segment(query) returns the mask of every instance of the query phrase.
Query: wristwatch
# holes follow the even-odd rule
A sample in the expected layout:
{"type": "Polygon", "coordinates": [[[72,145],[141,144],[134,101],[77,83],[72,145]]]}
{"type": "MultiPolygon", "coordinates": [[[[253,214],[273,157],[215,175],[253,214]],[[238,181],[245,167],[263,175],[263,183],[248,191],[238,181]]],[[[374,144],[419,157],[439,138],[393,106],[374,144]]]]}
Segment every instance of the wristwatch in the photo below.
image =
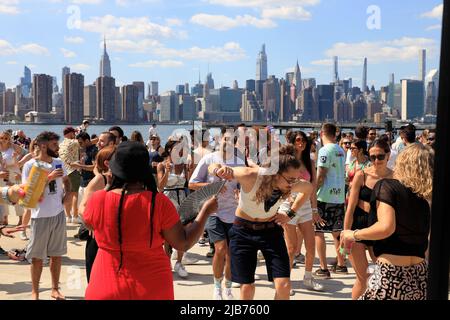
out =
{"type": "Polygon", "coordinates": [[[288,216],[288,217],[292,219],[296,217],[296,212],[294,211],[290,208],[286,213],[288,216]]]}

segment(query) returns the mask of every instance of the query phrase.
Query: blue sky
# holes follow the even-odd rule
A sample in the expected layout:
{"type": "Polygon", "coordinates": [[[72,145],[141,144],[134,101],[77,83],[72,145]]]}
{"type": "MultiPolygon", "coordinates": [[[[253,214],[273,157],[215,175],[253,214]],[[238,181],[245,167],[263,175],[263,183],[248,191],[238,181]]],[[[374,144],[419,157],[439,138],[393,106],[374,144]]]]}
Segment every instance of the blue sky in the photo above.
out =
{"type": "Polygon", "coordinates": [[[260,0],[192,0],[188,1],[138,0],[0,0],[0,82],[5,82],[9,88],[16,85],[23,72],[23,65],[29,65],[33,73],[46,73],[57,77],[60,84],[62,66],[70,66],[72,71],[85,74],[85,84],[93,83],[98,75],[103,35],[107,39],[113,74],[119,86],[136,81],[160,81],[160,91],[173,90],[177,84],[198,82],[199,68],[203,82],[209,68],[217,85],[231,86],[234,79],[243,87],[246,79],[255,79],[256,58],[263,42],[267,45],[269,74],[280,78],[299,61],[304,78],[315,77],[319,85],[332,81],[332,55],[340,56],[340,78],[353,78],[353,85],[361,86],[363,58],[368,57],[368,83],[378,88],[388,83],[390,73],[395,73],[396,79],[419,77],[418,51],[423,48],[428,50],[427,70],[438,68],[441,36],[442,1],[436,0],[260,0]],[[368,19],[377,28],[367,28],[368,19]]]}

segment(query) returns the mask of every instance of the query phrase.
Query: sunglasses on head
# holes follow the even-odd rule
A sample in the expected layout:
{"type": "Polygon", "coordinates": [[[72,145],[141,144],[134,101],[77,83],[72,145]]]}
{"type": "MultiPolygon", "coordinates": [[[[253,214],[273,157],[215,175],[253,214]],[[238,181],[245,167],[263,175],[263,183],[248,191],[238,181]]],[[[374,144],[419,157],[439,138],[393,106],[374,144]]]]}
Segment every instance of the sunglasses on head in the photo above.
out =
{"type": "Polygon", "coordinates": [[[386,154],[381,154],[377,155],[370,155],[370,157],[369,157],[372,162],[377,161],[375,160],[384,161],[386,158],[386,154]]]}

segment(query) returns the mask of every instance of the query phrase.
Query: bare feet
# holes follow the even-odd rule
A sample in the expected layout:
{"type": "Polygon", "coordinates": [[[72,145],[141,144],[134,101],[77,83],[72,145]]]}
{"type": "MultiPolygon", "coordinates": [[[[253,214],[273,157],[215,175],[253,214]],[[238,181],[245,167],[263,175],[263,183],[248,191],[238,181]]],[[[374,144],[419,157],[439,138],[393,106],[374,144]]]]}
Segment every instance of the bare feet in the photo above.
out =
{"type": "Polygon", "coordinates": [[[39,293],[32,293],[31,301],[32,300],[39,300],[39,293]]]}
{"type": "Polygon", "coordinates": [[[66,300],[65,296],[60,293],[59,288],[53,289],[52,288],[52,292],[51,297],[55,300],[66,300]]]}

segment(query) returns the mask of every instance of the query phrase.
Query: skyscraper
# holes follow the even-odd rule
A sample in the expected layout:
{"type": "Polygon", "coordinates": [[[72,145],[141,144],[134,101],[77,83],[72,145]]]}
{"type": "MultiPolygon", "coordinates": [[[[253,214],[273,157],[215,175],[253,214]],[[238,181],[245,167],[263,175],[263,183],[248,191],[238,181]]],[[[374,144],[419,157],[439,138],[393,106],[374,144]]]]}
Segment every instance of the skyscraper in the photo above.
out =
{"type": "Polygon", "coordinates": [[[159,92],[158,89],[159,83],[155,81],[152,81],[149,85],[149,96],[158,96],[159,92]]]}
{"type": "Polygon", "coordinates": [[[427,88],[426,106],[425,113],[427,115],[436,115],[437,111],[437,92],[435,82],[432,81],[428,83],[427,88]]]}
{"type": "Polygon", "coordinates": [[[132,85],[127,85],[122,87],[122,119],[120,120],[130,123],[137,123],[139,120],[138,108],[139,90],[138,86],[132,85]]]}
{"type": "Polygon", "coordinates": [[[99,76],[102,77],[111,77],[111,64],[109,56],[107,52],[106,41],[106,39],[104,39],[104,50],[103,54],[101,58],[100,67],[100,71],[99,76]]]}
{"type": "Polygon", "coordinates": [[[81,74],[73,73],[65,75],[63,84],[64,90],[64,118],[66,123],[75,125],[79,124],[83,121],[84,115],[84,76],[81,74]]]}
{"type": "Polygon", "coordinates": [[[160,121],[163,122],[178,122],[179,120],[179,104],[178,97],[175,93],[174,91],[170,91],[165,93],[160,97],[160,121]]]}
{"type": "Polygon", "coordinates": [[[31,75],[31,71],[26,65],[24,68],[24,77],[21,78],[20,81],[22,96],[28,98],[30,97],[31,93],[32,82],[31,75]]]}
{"type": "Polygon", "coordinates": [[[62,68],[62,77],[61,79],[62,83],[61,88],[63,96],[64,94],[64,83],[65,75],[70,74],[71,71],[69,67],[66,66],[62,68]]]}
{"type": "Polygon", "coordinates": [[[321,121],[325,121],[328,119],[334,119],[334,112],[333,108],[334,104],[334,86],[332,85],[318,85],[317,90],[318,88],[319,108],[319,116],[321,121]]]}
{"type": "Polygon", "coordinates": [[[132,84],[137,87],[139,91],[138,96],[138,114],[139,120],[142,120],[144,116],[144,107],[143,109],[145,94],[145,83],[143,82],[133,82],[132,84]]]}
{"type": "Polygon", "coordinates": [[[51,112],[52,108],[53,77],[48,75],[42,74],[33,74],[33,82],[32,86],[33,92],[33,110],[37,112],[46,113],[51,112]]]}
{"type": "Polygon", "coordinates": [[[95,118],[96,114],[96,89],[95,85],[84,86],[84,117],[89,118],[95,118]]]}
{"type": "Polygon", "coordinates": [[[206,82],[207,86],[208,84],[208,89],[210,90],[215,89],[215,86],[214,81],[212,77],[212,73],[208,73],[207,75],[206,82]]]}
{"type": "Polygon", "coordinates": [[[255,84],[256,86],[255,80],[251,79],[247,80],[246,81],[246,87],[245,87],[247,91],[251,92],[255,92],[255,84]]]}
{"type": "Polygon", "coordinates": [[[334,65],[333,82],[335,83],[339,81],[338,64],[338,57],[336,56],[334,56],[334,65]]]}
{"type": "Polygon", "coordinates": [[[368,90],[367,81],[367,58],[364,58],[363,76],[362,79],[362,91],[365,92],[368,90]]]}
{"type": "Polygon", "coordinates": [[[388,107],[394,108],[395,90],[395,76],[393,73],[390,76],[389,89],[388,98],[388,102],[386,103],[390,106],[388,107]]]}
{"type": "Polygon", "coordinates": [[[183,95],[185,92],[185,86],[183,85],[177,85],[175,89],[176,94],[181,95],[183,95]]]}
{"type": "Polygon", "coordinates": [[[269,121],[278,121],[279,117],[280,109],[280,85],[278,80],[275,76],[271,76],[263,85],[263,104],[265,112],[265,119],[269,121]]]}
{"type": "Polygon", "coordinates": [[[424,112],[424,86],[422,81],[404,79],[401,81],[402,85],[402,102],[401,117],[404,121],[422,117],[424,112]]]}
{"type": "Polygon", "coordinates": [[[3,94],[3,114],[14,114],[14,108],[16,101],[16,97],[15,92],[11,89],[7,89],[3,94]]]}
{"type": "Polygon", "coordinates": [[[6,87],[5,83],[1,82],[0,83],[0,94],[6,91],[6,87]]]}
{"type": "Polygon", "coordinates": [[[419,80],[425,83],[426,71],[426,51],[427,50],[423,49],[419,51],[419,80]]]}
{"type": "Polygon", "coordinates": [[[296,88],[296,95],[299,96],[302,90],[302,80],[300,68],[297,59],[297,62],[294,73],[294,77],[293,82],[296,88]]]}
{"type": "Polygon", "coordinates": [[[265,50],[265,44],[263,44],[261,50],[258,55],[257,62],[256,80],[258,81],[259,80],[263,81],[267,80],[268,76],[268,68],[267,64],[268,64],[266,51],[265,50]]]}
{"type": "Polygon", "coordinates": [[[180,111],[179,118],[182,120],[186,120],[190,121],[198,119],[197,118],[197,114],[196,110],[195,97],[186,94],[184,95],[180,95],[179,98],[179,105],[180,111]]]}
{"type": "Polygon", "coordinates": [[[115,80],[114,78],[105,76],[97,78],[96,83],[97,98],[96,107],[97,107],[96,118],[100,120],[101,119],[109,123],[113,123],[119,115],[116,112],[116,91],[115,80]]]}

